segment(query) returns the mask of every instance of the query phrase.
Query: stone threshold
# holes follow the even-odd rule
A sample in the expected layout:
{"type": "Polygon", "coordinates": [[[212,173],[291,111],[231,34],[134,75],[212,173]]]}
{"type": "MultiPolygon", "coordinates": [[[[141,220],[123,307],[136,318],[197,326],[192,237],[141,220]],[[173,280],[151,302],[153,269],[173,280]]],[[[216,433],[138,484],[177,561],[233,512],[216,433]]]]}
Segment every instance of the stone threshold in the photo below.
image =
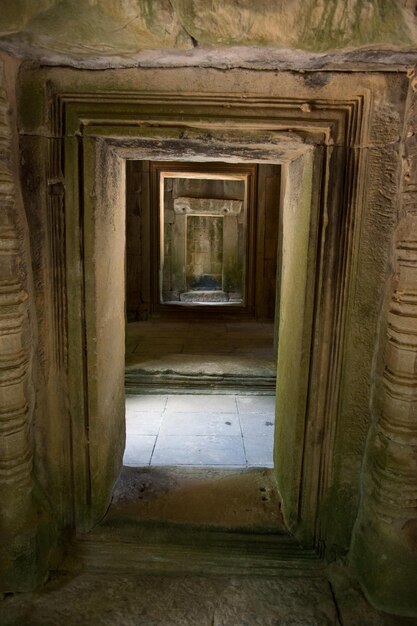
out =
{"type": "Polygon", "coordinates": [[[323,559],[313,549],[305,548],[293,537],[288,533],[267,534],[263,533],[231,532],[209,529],[204,529],[147,523],[133,526],[128,524],[96,529],[91,534],[78,536],[68,552],[69,555],[60,566],[59,571],[87,571],[142,574],[176,574],[256,576],[281,576],[285,574],[293,576],[319,576],[324,573],[326,565],[323,559]]]}
{"type": "Polygon", "coordinates": [[[127,395],[140,394],[161,394],[168,393],[173,394],[178,393],[182,394],[199,393],[209,394],[213,393],[232,394],[244,393],[246,395],[275,395],[276,383],[275,378],[262,380],[258,378],[245,380],[240,377],[227,380],[223,377],[217,379],[201,377],[196,378],[192,377],[173,376],[143,375],[133,372],[125,374],[125,390],[127,395]]]}
{"type": "Polygon", "coordinates": [[[181,574],[255,576],[320,576],[326,565],[320,554],[310,546],[303,546],[287,529],[280,513],[279,498],[272,470],[259,468],[245,469],[164,467],[160,468],[124,468],[113,495],[113,501],[104,520],[89,533],[78,535],[59,569],[63,571],[88,571],[143,574],[181,574]]]}
{"type": "Polygon", "coordinates": [[[166,355],[160,359],[149,359],[137,364],[127,365],[125,372],[125,387],[127,393],[156,393],[162,393],[166,391],[174,394],[176,389],[181,393],[189,391],[208,393],[221,390],[231,392],[257,393],[274,394],[276,387],[276,368],[273,360],[243,357],[191,355],[166,355]]]}

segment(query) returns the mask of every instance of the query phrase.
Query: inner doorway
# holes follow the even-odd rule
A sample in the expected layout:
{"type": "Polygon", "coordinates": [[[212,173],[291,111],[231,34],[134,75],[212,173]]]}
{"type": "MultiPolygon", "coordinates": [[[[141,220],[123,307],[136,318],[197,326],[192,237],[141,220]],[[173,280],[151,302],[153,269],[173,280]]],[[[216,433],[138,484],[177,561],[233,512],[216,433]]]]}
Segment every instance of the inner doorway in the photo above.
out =
{"type": "MultiPolygon", "coordinates": [[[[279,211],[280,169],[278,165],[128,161],[126,167],[127,216],[126,221],[126,380],[126,443],[123,474],[113,497],[123,500],[126,487],[132,479],[142,481],[141,499],[147,500],[147,507],[139,503],[139,515],[160,515],[160,507],[177,522],[184,514],[184,507],[177,506],[192,484],[191,522],[213,523],[224,506],[219,507],[225,483],[239,510],[239,524],[254,523],[267,526],[282,522],[272,470],[275,410],[276,356],[274,346],[274,325],[279,211]],[[214,483],[217,514],[205,510],[204,520],[197,519],[201,506],[196,504],[214,483]],[[177,488],[160,495],[158,484],[172,481],[174,470],[177,488]],[[145,495],[150,489],[159,494],[149,502],[145,495]],[[252,493],[252,505],[248,507],[247,496],[252,493]]],[[[219,516],[223,524],[230,525],[233,520],[219,516]]]]}
{"type": "MultiPolygon", "coordinates": [[[[65,177],[65,199],[52,197],[66,213],[51,231],[53,250],[64,256],[63,269],[55,275],[57,299],[55,338],[58,354],[66,355],[65,371],[68,379],[68,403],[71,450],[68,473],[71,477],[71,504],[78,533],[90,531],[108,508],[114,482],[120,471],[125,441],[124,391],[125,355],[123,338],[125,331],[125,178],[126,160],[185,157],[200,162],[221,155],[222,160],[283,164],[283,191],[279,291],[279,325],[277,393],[277,424],[275,430],[275,470],[288,526],[308,545],[321,546],[331,511],[332,478],[334,438],[338,422],[337,402],[344,343],[344,322],[356,268],[349,260],[356,244],[361,205],[360,165],[351,146],[360,145],[365,95],[350,94],[345,100],[322,100],[306,114],[299,108],[304,99],[291,97],[292,82],[265,86],[256,74],[246,76],[249,99],[219,88],[219,74],[208,76],[203,92],[184,96],[182,81],[178,93],[156,91],[163,83],[158,71],[149,74],[149,90],[140,91],[136,70],[132,82],[116,79],[111,91],[103,82],[103,97],[96,98],[96,75],[87,78],[81,94],[78,83],[61,71],[54,76],[52,97],[42,102],[49,111],[51,137],[59,137],[65,128],[65,161],[53,149],[48,157],[53,180],[65,177]],[[68,333],[58,333],[64,318],[68,333]]],[[[46,80],[42,73],[34,77],[41,95],[46,80]]],[[[33,150],[28,149],[25,156],[32,163],[33,150]]],[[[53,220],[62,214],[52,209],[53,220]]]]}
{"type": "Polygon", "coordinates": [[[126,345],[126,388],[129,393],[193,390],[204,393],[224,390],[271,393],[275,391],[276,363],[274,344],[274,328],[280,185],[280,165],[266,164],[191,163],[128,161],[126,167],[127,216],[126,265],[127,340],[126,345]]]}

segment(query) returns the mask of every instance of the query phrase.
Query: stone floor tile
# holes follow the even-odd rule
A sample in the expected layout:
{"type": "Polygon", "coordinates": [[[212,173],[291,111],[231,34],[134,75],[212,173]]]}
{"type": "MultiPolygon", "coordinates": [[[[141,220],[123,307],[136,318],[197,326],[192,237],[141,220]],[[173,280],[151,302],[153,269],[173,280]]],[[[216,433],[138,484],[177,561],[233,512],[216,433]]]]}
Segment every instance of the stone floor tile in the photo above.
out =
{"type": "Polygon", "coordinates": [[[263,330],[261,329],[254,332],[239,333],[235,331],[227,333],[227,340],[237,342],[241,342],[248,346],[253,345],[263,345],[267,347],[272,347],[273,338],[263,330]]]}
{"type": "Polygon", "coordinates": [[[222,334],[227,331],[227,324],[222,322],[191,322],[189,325],[189,329],[192,335],[197,334],[202,334],[211,333],[222,334]]]}
{"type": "Polygon", "coordinates": [[[213,626],[335,626],[339,623],[336,610],[327,581],[323,579],[292,578],[282,579],[269,579],[244,578],[233,580],[226,586],[216,609],[213,626]]]}
{"type": "Polygon", "coordinates": [[[246,462],[243,447],[243,442],[241,436],[197,436],[183,435],[179,436],[165,435],[158,438],[152,458],[151,465],[195,465],[208,466],[212,465],[223,466],[245,466],[246,462]]]}
{"type": "Polygon", "coordinates": [[[154,412],[142,411],[142,412],[126,411],[126,432],[129,437],[131,434],[154,435],[158,435],[162,421],[162,412],[154,412]]]}
{"type": "Polygon", "coordinates": [[[269,437],[272,441],[274,437],[274,425],[275,419],[273,415],[266,413],[250,413],[244,414],[240,413],[239,416],[243,437],[258,437],[262,436],[269,437]]]}
{"type": "Polygon", "coordinates": [[[141,323],[128,324],[126,331],[126,337],[141,341],[153,341],[161,339],[176,340],[180,337],[189,337],[190,333],[188,323],[165,323],[161,322],[157,324],[150,322],[141,322],[141,323]]]}
{"type": "Polygon", "coordinates": [[[156,320],[151,322],[143,322],[128,324],[126,332],[126,363],[132,376],[135,366],[151,375],[158,362],[162,371],[168,370],[175,372],[182,371],[183,359],[201,357],[203,372],[205,361],[210,361],[210,368],[214,359],[219,359],[219,369],[226,367],[226,373],[241,373],[242,377],[248,377],[247,366],[248,359],[252,359],[251,376],[261,377],[262,363],[271,361],[270,366],[275,367],[275,360],[272,346],[273,324],[267,325],[256,322],[230,324],[226,323],[198,322],[165,322],[156,320]],[[220,359],[230,358],[227,367],[220,359]],[[175,356],[175,362],[171,361],[175,356]]]}
{"type": "Polygon", "coordinates": [[[176,394],[168,395],[167,411],[172,412],[194,412],[217,413],[236,413],[237,409],[234,395],[200,394],[196,395],[176,394]]]}
{"type": "Polygon", "coordinates": [[[216,414],[200,412],[201,413],[188,413],[170,412],[169,410],[165,412],[160,430],[160,436],[167,435],[200,435],[225,436],[240,436],[241,434],[239,419],[236,413],[224,413],[216,414]]]}
{"type": "Polygon", "coordinates": [[[214,347],[207,341],[204,345],[184,345],[183,350],[183,354],[195,354],[193,355],[203,354],[207,356],[218,355],[222,355],[233,354],[234,350],[233,346],[223,345],[218,347],[214,347]]]}
{"type": "Polygon", "coordinates": [[[258,437],[244,437],[244,443],[246,460],[248,466],[269,467],[273,467],[273,449],[274,445],[273,438],[262,436],[258,437]]]}
{"type": "Polygon", "coordinates": [[[180,330],[183,328],[189,328],[192,323],[185,321],[176,321],[152,320],[150,321],[144,322],[144,324],[152,326],[155,328],[160,329],[174,331],[180,330]]]}
{"type": "Polygon", "coordinates": [[[273,326],[274,326],[273,322],[269,323],[250,322],[241,322],[237,321],[238,322],[229,322],[226,324],[228,332],[243,332],[241,333],[250,332],[256,332],[256,330],[263,331],[269,328],[271,329],[271,333],[273,333],[273,326]]]}
{"type": "Polygon", "coordinates": [[[138,467],[151,463],[158,465],[216,465],[236,467],[248,466],[273,467],[274,414],[267,411],[256,413],[252,401],[269,406],[273,398],[261,396],[207,395],[209,394],[187,395],[168,394],[170,395],[128,396],[126,400],[126,442],[125,464],[138,467]],[[236,399],[244,405],[250,412],[237,414],[236,399]],[[154,455],[151,459],[152,448],[154,448],[154,455]],[[243,440],[246,450],[244,455],[243,440]]]}
{"type": "Polygon", "coordinates": [[[182,344],[183,338],[179,337],[177,332],[171,334],[174,336],[145,336],[136,339],[136,343],[140,346],[141,345],[146,347],[159,346],[164,346],[176,344],[182,344]]]}
{"type": "Polygon", "coordinates": [[[130,575],[84,573],[76,576],[62,576],[46,586],[44,591],[33,594],[18,594],[7,602],[0,604],[0,622],[2,626],[212,626],[214,613],[224,582],[201,577],[173,576],[168,577],[146,576],[137,577],[130,575]]]}
{"type": "Polygon", "coordinates": [[[159,347],[147,348],[139,347],[126,358],[126,361],[130,364],[134,363],[138,363],[139,366],[143,366],[143,361],[149,360],[160,359],[163,361],[164,358],[169,355],[179,355],[180,359],[183,350],[183,346],[175,347],[177,346],[168,346],[166,347],[159,347]]]}
{"type": "Polygon", "coordinates": [[[250,412],[261,413],[259,412],[275,415],[275,396],[258,396],[254,395],[250,396],[237,395],[237,402],[239,413],[252,413],[250,412]]]}
{"type": "Polygon", "coordinates": [[[100,572],[84,572],[56,575],[42,588],[34,592],[8,595],[0,603],[0,625],[5,626],[267,626],[336,626],[342,623],[347,626],[414,626],[416,619],[390,615],[376,611],[369,605],[356,584],[354,594],[344,587],[342,598],[337,598],[340,612],[338,616],[330,585],[325,577],[298,576],[273,577],[244,577],[173,575],[169,576],[121,574],[100,572]],[[341,607],[340,601],[347,597],[347,603],[341,607]]]}
{"type": "Polygon", "coordinates": [[[167,401],[167,395],[156,395],[126,395],[126,411],[152,411],[161,412],[165,409],[167,401]]]}
{"type": "Polygon", "coordinates": [[[136,467],[136,466],[149,465],[154,447],[155,446],[156,436],[129,434],[126,440],[126,445],[123,460],[124,465],[136,467]]]}
{"type": "Polygon", "coordinates": [[[239,345],[234,348],[233,354],[237,357],[252,357],[253,359],[258,358],[273,358],[273,353],[272,349],[266,349],[262,347],[253,347],[249,349],[240,347],[239,345]]]}
{"type": "Polygon", "coordinates": [[[132,334],[129,330],[129,334],[126,335],[125,339],[125,343],[126,349],[131,349],[135,347],[141,339],[136,336],[136,334],[132,334]]]}

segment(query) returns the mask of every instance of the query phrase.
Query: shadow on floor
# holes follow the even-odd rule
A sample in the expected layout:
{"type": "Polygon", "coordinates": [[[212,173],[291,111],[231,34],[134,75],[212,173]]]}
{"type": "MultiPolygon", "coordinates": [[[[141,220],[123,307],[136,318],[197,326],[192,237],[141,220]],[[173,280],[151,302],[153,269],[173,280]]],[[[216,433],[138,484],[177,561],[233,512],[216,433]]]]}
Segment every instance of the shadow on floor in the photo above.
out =
{"type": "Polygon", "coordinates": [[[259,532],[286,532],[280,509],[280,499],[272,470],[255,468],[245,469],[165,467],[132,468],[124,467],[114,491],[112,503],[105,521],[110,523],[123,519],[151,520],[177,524],[184,524],[231,529],[255,530],[259,532]]]}

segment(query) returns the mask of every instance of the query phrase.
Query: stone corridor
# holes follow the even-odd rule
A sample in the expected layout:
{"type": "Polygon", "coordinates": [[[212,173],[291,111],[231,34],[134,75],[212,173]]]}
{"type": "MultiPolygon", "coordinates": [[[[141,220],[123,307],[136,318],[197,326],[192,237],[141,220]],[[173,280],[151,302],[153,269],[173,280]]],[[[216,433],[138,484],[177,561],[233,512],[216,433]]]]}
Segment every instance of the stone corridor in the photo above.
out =
{"type": "Polygon", "coordinates": [[[258,0],[39,0],[0,1],[0,626],[417,626],[417,0],[284,1],[258,0]]]}

